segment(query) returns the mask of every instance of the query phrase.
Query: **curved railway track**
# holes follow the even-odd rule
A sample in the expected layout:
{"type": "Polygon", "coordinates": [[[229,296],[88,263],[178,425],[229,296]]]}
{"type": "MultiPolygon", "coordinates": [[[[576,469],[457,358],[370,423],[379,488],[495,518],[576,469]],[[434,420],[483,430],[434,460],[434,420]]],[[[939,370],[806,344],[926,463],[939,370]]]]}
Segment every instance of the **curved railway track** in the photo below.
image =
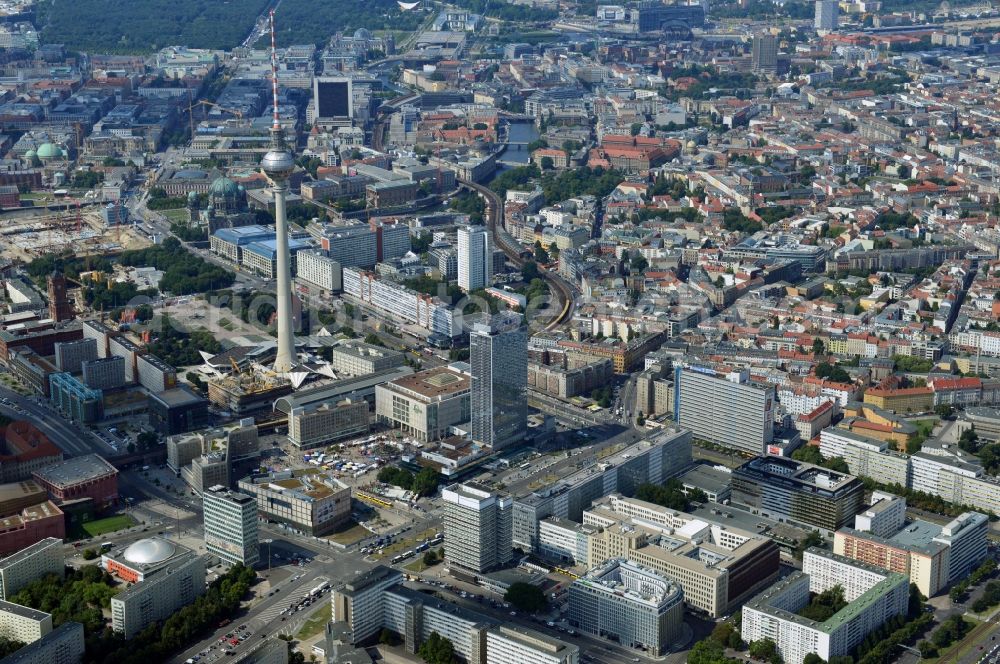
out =
{"type": "MultiPolygon", "coordinates": [[[[521,254],[523,248],[507,234],[501,221],[502,207],[499,196],[487,187],[470,181],[459,179],[458,183],[462,186],[474,192],[486,200],[486,222],[493,235],[494,242],[507,256],[510,261],[520,268],[526,262],[521,254]]],[[[552,331],[569,322],[574,308],[574,297],[569,285],[559,276],[548,270],[539,268],[540,275],[560,304],[559,314],[545,325],[545,331],[552,331]]]]}
{"type": "MultiPolygon", "coordinates": [[[[520,268],[525,262],[521,254],[523,248],[505,230],[502,223],[502,206],[499,196],[487,187],[470,181],[458,179],[459,185],[476,193],[486,201],[486,216],[487,226],[491,230],[495,244],[505,253],[510,261],[520,268]]],[[[571,288],[560,276],[548,270],[539,268],[540,276],[546,283],[550,291],[558,302],[559,312],[545,327],[545,331],[552,331],[568,323],[574,309],[574,296],[571,288]]],[[[377,150],[382,150],[388,123],[388,113],[382,111],[382,116],[373,128],[372,147],[377,150]]],[[[403,95],[388,102],[387,106],[398,106],[416,95],[403,95]]]]}

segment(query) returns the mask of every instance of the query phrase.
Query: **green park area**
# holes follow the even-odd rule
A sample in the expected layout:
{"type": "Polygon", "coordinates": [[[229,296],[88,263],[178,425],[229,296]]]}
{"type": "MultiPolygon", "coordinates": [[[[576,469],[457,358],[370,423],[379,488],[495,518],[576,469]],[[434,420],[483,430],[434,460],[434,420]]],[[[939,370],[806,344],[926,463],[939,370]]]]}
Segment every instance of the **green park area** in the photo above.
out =
{"type": "Polygon", "coordinates": [[[119,531],[136,525],[135,519],[126,514],[121,514],[83,523],[79,525],[73,534],[76,535],[75,539],[81,539],[87,537],[97,537],[105,534],[119,531]]]}

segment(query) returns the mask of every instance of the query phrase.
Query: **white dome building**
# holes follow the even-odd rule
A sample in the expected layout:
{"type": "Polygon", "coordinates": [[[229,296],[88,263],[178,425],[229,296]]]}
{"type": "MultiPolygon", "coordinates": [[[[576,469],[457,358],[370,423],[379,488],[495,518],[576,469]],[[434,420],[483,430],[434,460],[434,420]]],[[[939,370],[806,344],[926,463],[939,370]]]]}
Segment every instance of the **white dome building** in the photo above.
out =
{"type": "Polygon", "coordinates": [[[109,573],[125,581],[137,583],[142,581],[151,574],[186,557],[195,554],[192,550],[174,542],[158,537],[140,539],[117,554],[110,552],[103,555],[101,565],[109,573]]]}

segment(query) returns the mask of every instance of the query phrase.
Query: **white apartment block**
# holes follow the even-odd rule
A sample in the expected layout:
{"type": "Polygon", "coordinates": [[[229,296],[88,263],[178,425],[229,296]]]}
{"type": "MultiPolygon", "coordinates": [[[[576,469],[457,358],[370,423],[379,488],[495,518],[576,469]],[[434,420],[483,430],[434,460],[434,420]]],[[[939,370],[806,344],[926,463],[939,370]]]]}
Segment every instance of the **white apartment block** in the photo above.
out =
{"type": "Polygon", "coordinates": [[[506,564],[512,557],[511,529],[512,519],[512,500],[509,496],[496,494],[481,486],[468,483],[450,485],[442,490],[442,499],[444,503],[444,529],[448,559],[451,563],[476,572],[484,572],[506,564]]]}
{"type": "Polygon", "coordinates": [[[382,279],[370,272],[345,267],[343,271],[343,292],[393,319],[405,324],[414,324],[430,332],[452,337],[461,334],[461,313],[455,310],[441,299],[411,290],[400,284],[382,279]]]}
{"type": "Polygon", "coordinates": [[[84,656],[85,642],[83,625],[76,622],[66,622],[39,639],[23,647],[4,659],[5,664],[79,664],[84,656]]]}
{"type": "Polygon", "coordinates": [[[360,223],[346,226],[328,227],[320,240],[322,248],[328,252],[328,256],[345,268],[354,267],[373,267],[377,261],[377,240],[376,233],[366,224],[360,223]]]}
{"type": "Polygon", "coordinates": [[[805,552],[803,556],[802,571],[809,576],[810,591],[817,594],[837,585],[843,586],[846,601],[850,603],[855,601],[877,584],[885,579],[889,572],[883,568],[861,564],[857,561],[840,556],[818,549],[812,549],[805,552]]]}
{"type": "Polygon", "coordinates": [[[953,583],[969,575],[987,556],[987,534],[989,527],[989,518],[984,514],[973,512],[967,512],[960,515],[941,528],[940,533],[932,541],[949,546],[948,582],[953,583]]]}
{"type": "Polygon", "coordinates": [[[888,442],[866,437],[838,427],[832,427],[823,430],[820,434],[820,450],[825,458],[842,457],[848,465],[851,474],[874,478],[886,484],[898,484],[905,487],[910,485],[910,458],[905,454],[891,450],[888,442]]]}
{"type": "Polygon", "coordinates": [[[487,647],[486,664],[578,664],[580,657],[579,647],[528,629],[514,626],[501,626],[490,630],[486,633],[487,647]]]}
{"type": "Polygon", "coordinates": [[[810,549],[805,553],[802,572],[796,572],[783,579],[743,606],[742,637],[747,642],[770,638],[775,641],[779,653],[787,664],[801,664],[808,653],[815,653],[825,660],[846,655],[869,634],[895,615],[905,615],[908,606],[909,580],[907,576],[868,565],[817,549],[810,549]],[[837,585],[843,587],[849,605],[821,624],[796,614],[810,602],[810,593],[820,593],[837,585]]]}
{"type": "Polygon", "coordinates": [[[137,356],[136,363],[138,381],[143,387],[152,392],[163,392],[176,386],[177,381],[175,368],[164,362],[155,356],[149,354],[137,356]]]}
{"type": "Polygon", "coordinates": [[[27,644],[33,643],[51,632],[53,628],[51,614],[40,611],[24,606],[0,600],[0,637],[13,641],[17,641],[27,644]]]}
{"type": "Polygon", "coordinates": [[[411,249],[411,237],[408,225],[402,223],[392,224],[383,223],[376,230],[380,245],[380,260],[386,261],[406,255],[411,249]]]}
{"type": "Polygon", "coordinates": [[[323,291],[336,292],[342,290],[342,267],[337,261],[316,250],[301,250],[296,253],[297,265],[296,278],[318,288],[323,291]]]}
{"type": "Polygon", "coordinates": [[[113,630],[122,634],[127,639],[132,638],[150,624],[166,619],[180,608],[191,603],[205,591],[205,563],[201,557],[192,554],[115,595],[111,600],[112,626],[113,630]]]}
{"type": "Polygon", "coordinates": [[[384,623],[384,591],[402,582],[403,576],[400,572],[384,566],[378,566],[334,588],[331,595],[332,608],[331,621],[347,623],[355,643],[362,642],[379,633],[384,623]]]}
{"type": "Polygon", "coordinates": [[[777,405],[774,387],[751,382],[746,372],[732,372],[726,375],[699,369],[688,369],[677,366],[674,373],[674,419],[680,426],[690,429],[695,437],[727,447],[759,455],[764,454],[768,444],[774,440],[774,411],[777,405]]]}
{"type": "Polygon", "coordinates": [[[932,454],[923,450],[911,456],[912,489],[940,496],[945,500],[955,504],[972,506],[1000,514],[1000,482],[995,478],[984,475],[982,467],[976,464],[968,463],[954,456],[932,454]]]}
{"type": "Polygon", "coordinates": [[[542,555],[551,559],[567,561],[573,564],[590,567],[588,553],[588,534],[593,528],[571,521],[552,516],[539,521],[539,550],[542,555]]]}
{"type": "Polygon", "coordinates": [[[402,365],[405,361],[402,353],[388,348],[366,344],[360,341],[351,341],[338,346],[333,347],[331,353],[331,367],[337,374],[346,374],[352,376],[363,376],[402,365]]]}
{"type": "Polygon", "coordinates": [[[48,537],[0,561],[0,600],[6,600],[14,595],[30,583],[49,574],[54,574],[61,578],[64,574],[64,558],[61,539],[48,537]]]}
{"type": "Polygon", "coordinates": [[[883,492],[875,490],[872,495],[870,507],[855,516],[855,529],[864,532],[868,532],[880,537],[888,537],[896,533],[904,526],[906,519],[906,504],[905,499],[883,492]]]}
{"type": "Polygon", "coordinates": [[[327,444],[335,441],[368,433],[370,426],[369,407],[367,402],[363,400],[354,402],[347,400],[339,403],[330,403],[326,402],[314,407],[294,407],[289,415],[288,434],[289,442],[302,450],[327,444]]]}

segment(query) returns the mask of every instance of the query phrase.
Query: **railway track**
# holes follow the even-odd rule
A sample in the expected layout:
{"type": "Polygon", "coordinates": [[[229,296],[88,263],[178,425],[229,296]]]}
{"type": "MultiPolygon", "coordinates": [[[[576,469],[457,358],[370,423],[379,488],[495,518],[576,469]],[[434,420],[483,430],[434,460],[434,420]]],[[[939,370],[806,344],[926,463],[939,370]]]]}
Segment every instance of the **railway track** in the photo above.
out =
{"type": "MultiPolygon", "coordinates": [[[[501,217],[502,207],[499,196],[487,187],[470,181],[460,179],[459,184],[483,197],[486,202],[486,222],[493,235],[494,242],[507,256],[512,263],[519,267],[524,266],[525,260],[521,254],[522,247],[507,234],[503,226],[501,217]]],[[[572,291],[562,278],[548,270],[539,268],[540,276],[545,281],[551,292],[561,304],[559,314],[544,327],[545,331],[552,331],[567,323],[572,315],[574,300],[572,291]]]]}
{"type": "MultiPolygon", "coordinates": [[[[486,217],[487,225],[493,235],[494,242],[507,256],[512,263],[519,267],[523,266],[525,261],[521,254],[522,248],[505,230],[502,223],[502,206],[499,196],[487,187],[470,181],[458,179],[459,185],[476,193],[486,201],[486,217]]],[[[545,325],[545,331],[552,331],[568,323],[574,309],[574,297],[571,288],[561,277],[547,270],[539,268],[540,276],[559,303],[559,314],[545,325]]],[[[373,130],[372,148],[382,151],[388,122],[387,113],[376,124],[373,130]]],[[[398,103],[408,99],[407,94],[395,99],[390,103],[398,103]]]]}

